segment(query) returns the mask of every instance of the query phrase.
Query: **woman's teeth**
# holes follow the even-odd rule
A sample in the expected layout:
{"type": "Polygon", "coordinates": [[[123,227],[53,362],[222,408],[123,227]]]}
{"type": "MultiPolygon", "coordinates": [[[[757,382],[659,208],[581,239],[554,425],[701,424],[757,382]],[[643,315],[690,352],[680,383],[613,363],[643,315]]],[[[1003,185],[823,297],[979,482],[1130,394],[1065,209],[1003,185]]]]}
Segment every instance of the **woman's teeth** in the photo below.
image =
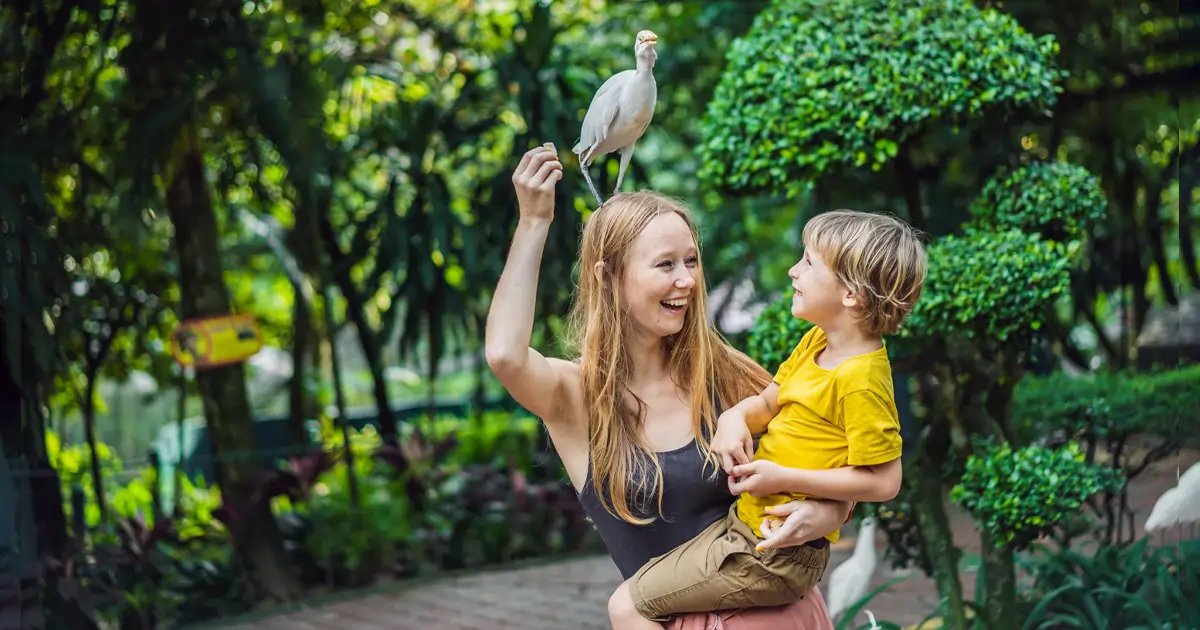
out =
{"type": "Polygon", "coordinates": [[[660,302],[662,305],[670,310],[679,310],[683,308],[687,305],[687,299],[676,299],[674,300],[665,300],[660,302]]]}

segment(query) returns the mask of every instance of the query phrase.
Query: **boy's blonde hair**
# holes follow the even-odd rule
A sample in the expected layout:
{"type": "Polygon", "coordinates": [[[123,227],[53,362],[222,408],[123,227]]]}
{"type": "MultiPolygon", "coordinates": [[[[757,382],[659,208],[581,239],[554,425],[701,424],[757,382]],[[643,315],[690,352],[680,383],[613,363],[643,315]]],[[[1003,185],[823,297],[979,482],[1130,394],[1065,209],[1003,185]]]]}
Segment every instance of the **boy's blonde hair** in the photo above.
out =
{"type": "Polygon", "coordinates": [[[802,238],[805,247],[815,250],[838,280],[856,295],[860,309],[860,319],[866,332],[880,336],[896,333],[920,297],[927,270],[926,254],[918,232],[906,223],[891,215],[847,210],[838,210],[820,214],[807,222],[804,228],[802,238]]]}

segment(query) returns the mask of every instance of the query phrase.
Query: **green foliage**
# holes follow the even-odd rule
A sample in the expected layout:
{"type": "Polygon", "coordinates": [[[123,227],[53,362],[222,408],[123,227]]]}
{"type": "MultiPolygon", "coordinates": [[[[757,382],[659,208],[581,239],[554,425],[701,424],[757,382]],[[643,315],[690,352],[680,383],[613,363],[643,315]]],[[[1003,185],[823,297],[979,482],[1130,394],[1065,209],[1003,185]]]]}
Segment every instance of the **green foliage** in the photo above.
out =
{"type": "Polygon", "coordinates": [[[841,168],[870,166],[876,170],[896,156],[901,144],[936,123],[959,124],[993,110],[1043,109],[1055,104],[1062,74],[1052,63],[1059,46],[1051,36],[1031,36],[1011,17],[992,9],[981,10],[968,0],[853,0],[831,3],[818,0],[776,0],[758,15],[749,33],[728,49],[726,68],[702,123],[702,176],[732,190],[795,190],[797,185],[841,168]]]}
{"type": "Polygon", "coordinates": [[[1015,229],[996,233],[970,232],[964,236],[946,236],[928,247],[928,274],[922,295],[900,334],[904,338],[927,338],[960,334],[985,343],[1002,343],[1033,330],[1040,329],[1047,317],[1052,317],[1051,305],[1069,289],[1068,260],[1059,245],[1015,229]]]}
{"type": "MultiPolygon", "coordinates": [[[[345,459],[318,477],[308,498],[300,504],[283,497],[274,500],[278,514],[299,516],[304,526],[295,534],[306,555],[297,564],[314,567],[320,574],[312,582],[357,582],[386,570],[414,573],[429,569],[461,568],[575,550],[594,541],[587,538],[588,526],[569,482],[559,475],[540,481],[532,479],[537,472],[531,457],[539,427],[536,418],[491,412],[480,422],[443,416],[425,423],[421,436],[407,423],[400,448],[408,458],[403,470],[392,469],[380,455],[381,439],[372,425],[351,434],[360,497],[358,506],[350,503],[345,459]],[[453,446],[439,455],[436,445],[449,437],[453,446]]],[[[325,443],[336,450],[343,444],[340,433],[326,426],[325,443]]]]}
{"type": "Polygon", "coordinates": [[[1107,202],[1099,178],[1081,166],[1058,161],[1033,163],[1014,170],[1003,170],[986,182],[981,193],[970,208],[974,224],[984,230],[995,231],[1010,229],[1039,233],[1047,239],[1060,242],[1072,241],[1088,235],[1102,220],[1107,210],[1107,202]]]}
{"type": "Polygon", "coordinates": [[[1132,628],[1200,628],[1200,608],[1195,603],[1200,597],[1200,540],[1187,540],[1174,545],[1154,547],[1144,538],[1131,545],[1102,545],[1090,552],[1078,549],[1043,550],[1027,559],[1025,568],[1032,579],[1031,587],[1023,594],[1028,603],[1029,610],[1023,627],[1028,630],[1046,630],[1069,627],[1121,630],[1132,628]]]}
{"type": "Polygon", "coordinates": [[[94,598],[99,618],[111,620],[151,619],[194,622],[246,609],[249,604],[240,583],[241,576],[227,544],[225,526],[212,515],[221,505],[220,491],[201,480],[180,479],[181,496],[174,514],[158,519],[154,511],[154,495],[159,475],[150,467],[130,472],[107,444],[97,444],[109,507],[109,523],[102,523],[91,477],[90,452],[84,444],[63,445],[55,432],[46,432],[48,457],[57,471],[63,487],[64,511],[69,523],[74,521],[70,497],[72,488],[81,488],[84,498],[84,521],[95,562],[84,563],[77,583],[94,598]]]}
{"type": "Polygon", "coordinates": [[[1196,409],[1200,409],[1200,365],[1154,373],[1103,372],[1072,377],[1060,372],[1041,377],[1027,376],[1015,389],[1012,404],[1012,423],[1026,439],[1059,431],[1083,441],[1121,441],[1135,434],[1169,440],[1175,444],[1200,434],[1200,427],[1191,419],[1196,409]]]}
{"type": "Polygon", "coordinates": [[[774,371],[789,357],[792,351],[806,333],[814,327],[810,322],[794,317],[791,312],[792,297],[790,292],[785,296],[766,306],[756,319],[748,338],[746,350],[748,356],[769,371],[774,371]]]}
{"type": "Polygon", "coordinates": [[[988,534],[998,547],[1005,546],[1015,549],[1021,549],[1050,532],[1067,518],[1079,513],[1086,500],[1099,492],[1120,490],[1125,480],[1119,471],[1087,463],[1077,444],[1071,441],[1064,449],[1053,449],[1034,445],[1015,451],[1006,443],[1000,446],[987,445],[982,454],[969,456],[963,478],[951,491],[950,498],[970,512],[979,526],[988,534]]]}

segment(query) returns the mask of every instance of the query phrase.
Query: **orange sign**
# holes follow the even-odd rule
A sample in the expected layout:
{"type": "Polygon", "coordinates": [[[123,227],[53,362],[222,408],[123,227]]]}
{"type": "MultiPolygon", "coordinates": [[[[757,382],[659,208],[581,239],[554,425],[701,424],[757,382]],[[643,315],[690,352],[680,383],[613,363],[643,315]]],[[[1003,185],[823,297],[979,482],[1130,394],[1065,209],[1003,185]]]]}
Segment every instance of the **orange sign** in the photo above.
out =
{"type": "Polygon", "coordinates": [[[171,352],[176,362],[186,367],[193,367],[198,370],[213,368],[243,362],[259,352],[263,344],[261,333],[254,315],[240,314],[193,319],[182,322],[171,337],[171,352]]]}

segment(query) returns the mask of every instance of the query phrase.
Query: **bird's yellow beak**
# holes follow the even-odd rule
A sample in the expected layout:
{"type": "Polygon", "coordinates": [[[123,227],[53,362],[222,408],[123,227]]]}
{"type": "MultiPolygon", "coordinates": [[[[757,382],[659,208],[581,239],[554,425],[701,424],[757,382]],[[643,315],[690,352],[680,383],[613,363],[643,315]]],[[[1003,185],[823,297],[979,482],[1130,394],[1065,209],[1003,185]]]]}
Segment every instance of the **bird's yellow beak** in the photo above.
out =
{"type": "Polygon", "coordinates": [[[657,43],[657,35],[653,33],[648,33],[650,34],[646,35],[643,41],[653,43],[657,43]]]}

